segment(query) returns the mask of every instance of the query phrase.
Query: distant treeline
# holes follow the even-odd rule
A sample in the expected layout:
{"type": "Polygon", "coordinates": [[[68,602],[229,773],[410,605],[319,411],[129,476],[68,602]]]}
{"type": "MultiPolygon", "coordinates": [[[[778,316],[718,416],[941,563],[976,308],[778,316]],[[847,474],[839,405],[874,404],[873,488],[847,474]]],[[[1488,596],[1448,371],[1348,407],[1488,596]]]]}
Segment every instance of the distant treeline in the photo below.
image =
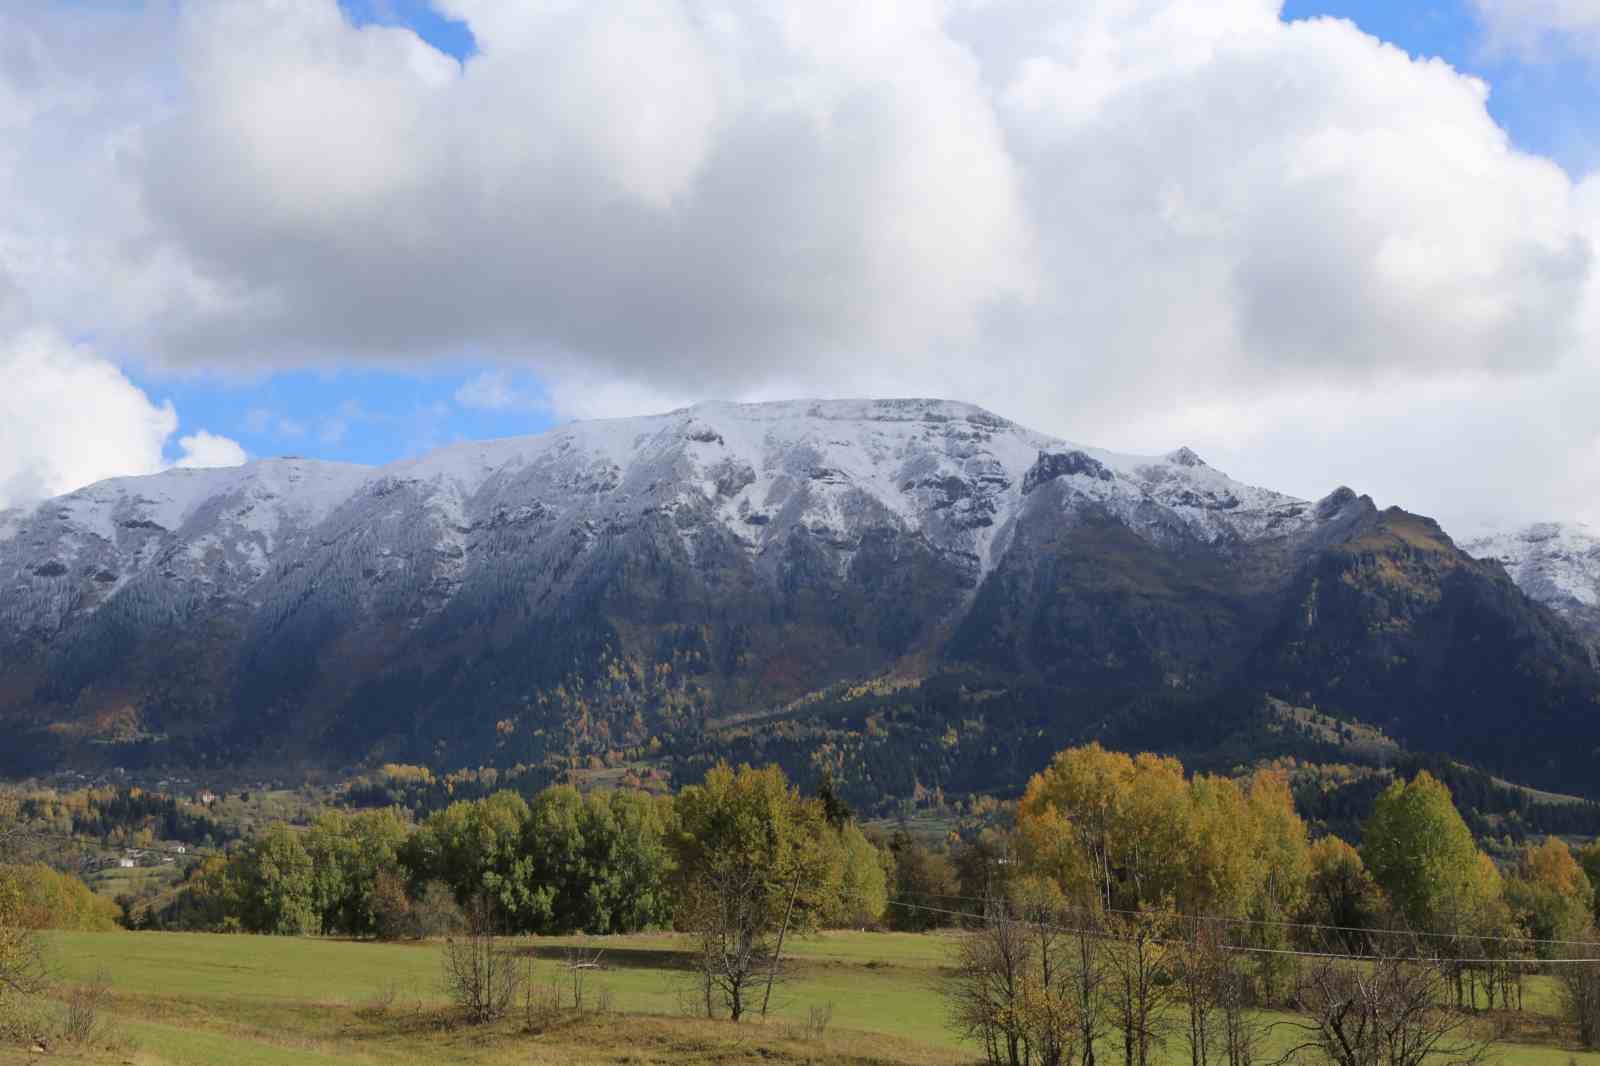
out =
{"type": "Polygon", "coordinates": [[[43,791],[25,794],[19,800],[17,813],[25,822],[63,836],[70,835],[94,840],[106,845],[147,844],[157,841],[175,841],[187,844],[220,847],[239,837],[238,831],[212,818],[203,805],[187,802],[165,793],[124,787],[120,788],[91,788],[61,792],[43,791]]]}
{"type": "Polygon", "coordinates": [[[345,804],[358,809],[402,808],[421,818],[442,810],[454,802],[483,799],[502,791],[514,792],[528,799],[555,783],[556,772],[546,767],[518,765],[505,769],[491,767],[436,773],[426,767],[402,764],[387,764],[378,770],[351,781],[345,789],[342,798],[345,804]]]}
{"type": "Polygon", "coordinates": [[[1548,800],[1526,789],[1503,783],[1486,773],[1441,756],[1408,754],[1398,758],[1388,770],[1359,772],[1343,776],[1317,773],[1314,766],[1296,776],[1295,801],[1303,817],[1346,839],[1359,840],[1362,824],[1370,815],[1379,796],[1394,780],[1411,778],[1424,771],[1448,787],[1470,830],[1480,838],[1506,839],[1516,844],[1548,835],[1600,837],[1600,804],[1585,800],[1548,800]]]}

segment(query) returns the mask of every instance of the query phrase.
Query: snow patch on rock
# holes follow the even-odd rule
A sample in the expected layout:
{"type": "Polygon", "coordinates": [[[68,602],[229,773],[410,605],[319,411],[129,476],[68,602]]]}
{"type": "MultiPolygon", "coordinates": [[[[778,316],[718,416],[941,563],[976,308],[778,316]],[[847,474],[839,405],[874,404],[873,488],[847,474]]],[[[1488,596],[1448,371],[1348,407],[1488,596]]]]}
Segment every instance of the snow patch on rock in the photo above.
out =
{"type": "Polygon", "coordinates": [[[1483,526],[1468,530],[1458,541],[1463,550],[1476,557],[1501,561],[1512,578],[1530,597],[1557,609],[1600,608],[1600,530],[1579,522],[1543,522],[1525,526],[1502,528],[1483,526]]]}

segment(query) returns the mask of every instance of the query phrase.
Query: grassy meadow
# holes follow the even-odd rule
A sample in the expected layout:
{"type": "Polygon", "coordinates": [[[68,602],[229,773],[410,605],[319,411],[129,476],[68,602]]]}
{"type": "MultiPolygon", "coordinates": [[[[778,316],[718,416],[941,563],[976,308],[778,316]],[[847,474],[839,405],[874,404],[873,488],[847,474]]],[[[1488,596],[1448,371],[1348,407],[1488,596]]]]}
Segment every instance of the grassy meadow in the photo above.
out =
{"type": "MultiPolygon", "coordinates": [[[[524,938],[517,944],[531,956],[536,983],[562,980],[565,948],[602,949],[602,970],[587,978],[591,1003],[604,992],[611,1010],[557,1023],[542,1033],[528,1033],[520,1015],[492,1027],[453,1026],[439,990],[439,946],[195,933],[49,933],[53,965],[62,989],[102,973],[111,986],[109,1041],[93,1051],[53,1049],[47,1057],[25,1049],[0,1049],[0,1064],[42,1061],[177,1066],[196,1064],[484,1064],[647,1066],[654,1064],[810,1063],[820,1066],[972,1063],[978,1058],[946,1029],[939,981],[953,942],[947,934],[830,933],[796,942],[793,972],[775,993],[776,1016],[764,1024],[734,1025],[685,1017],[679,1002],[691,986],[680,939],[666,934],[603,938],[524,938]],[[832,1023],[820,1037],[805,1032],[812,1007],[831,1007],[832,1023]]],[[[1549,980],[1536,977],[1529,991],[1530,1016],[1510,1020],[1529,1042],[1504,1044],[1498,1060],[1508,1066],[1566,1066],[1571,1062],[1600,1065],[1600,1057],[1558,1046],[1546,1013],[1555,1007],[1549,980]]],[[[1176,1033],[1166,1047],[1163,1066],[1187,1062],[1176,1033]]],[[[1280,1049],[1292,1038],[1286,1029],[1273,1035],[1280,1049]]]]}

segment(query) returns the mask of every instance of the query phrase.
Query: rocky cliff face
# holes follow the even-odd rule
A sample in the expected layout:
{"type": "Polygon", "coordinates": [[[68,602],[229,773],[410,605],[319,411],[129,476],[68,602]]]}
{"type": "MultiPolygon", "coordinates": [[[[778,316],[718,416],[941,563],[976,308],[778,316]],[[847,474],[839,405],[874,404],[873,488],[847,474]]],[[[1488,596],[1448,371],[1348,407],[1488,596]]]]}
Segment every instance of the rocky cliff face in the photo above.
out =
{"type": "MultiPolygon", "coordinates": [[[[1331,712],[1378,718],[1399,732],[1440,739],[1438,699],[1450,698],[1462,748],[1492,734],[1478,719],[1539,712],[1592,744],[1591,669],[1555,616],[1523,598],[1499,567],[1474,562],[1435,528],[1342,489],[1316,504],[1234,482],[1185,449],[1160,457],[1128,457],[1048,438],[966,404],[911,400],[700,406],[656,417],[573,424],[537,437],[461,445],[377,470],[292,459],[107,482],[0,519],[0,713],[26,740],[9,755],[11,770],[100,758],[186,765],[295,760],[334,764],[398,757],[446,765],[567,758],[668,739],[682,750],[709,750],[733,723],[794,720],[835,684],[911,687],[971,675],[1063,708],[1047,718],[1052,738],[1090,729],[1173,692],[1201,703],[1224,691],[1310,695],[1331,712]],[[1468,661],[1480,666],[1477,689],[1440,681],[1468,661]],[[1503,666],[1511,672],[1490,698],[1471,695],[1503,666]]],[[[1582,760],[1568,751],[1545,768],[1564,781],[1582,760]]]]}

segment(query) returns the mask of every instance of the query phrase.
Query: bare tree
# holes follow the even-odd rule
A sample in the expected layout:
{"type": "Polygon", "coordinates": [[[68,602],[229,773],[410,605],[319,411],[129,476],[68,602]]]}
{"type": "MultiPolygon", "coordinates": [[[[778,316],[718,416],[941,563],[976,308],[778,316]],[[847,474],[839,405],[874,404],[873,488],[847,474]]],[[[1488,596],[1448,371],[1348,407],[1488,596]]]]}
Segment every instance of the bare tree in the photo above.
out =
{"type": "Polygon", "coordinates": [[[589,948],[578,946],[572,946],[565,949],[564,966],[567,972],[572,991],[573,1010],[579,1014],[584,1012],[587,1000],[586,996],[587,976],[591,973],[599,970],[603,950],[589,948]]]}
{"type": "Polygon", "coordinates": [[[1107,954],[1111,978],[1108,984],[1113,1014],[1122,1033],[1125,1066],[1149,1066],[1153,1054],[1163,1042],[1166,1030],[1165,1009],[1174,992],[1170,971],[1172,960],[1168,939],[1170,920],[1163,912],[1152,911],[1118,918],[1109,925],[1118,942],[1107,954]]]}
{"type": "Polygon", "coordinates": [[[1072,918],[1069,948],[1072,986],[1076,995],[1077,1041],[1081,1066],[1095,1066],[1097,1042],[1103,1034],[1105,1022],[1105,989],[1108,973],[1104,947],[1106,936],[1104,926],[1095,913],[1087,911],[1070,912],[1072,918]]]}
{"type": "Polygon", "coordinates": [[[1415,938],[1394,935],[1374,942],[1381,954],[1373,959],[1324,959],[1301,976],[1295,997],[1305,1019],[1297,1024],[1305,1037],[1278,1062],[1324,1062],[1340,1066],[1470,1066],[1484,1062],[1491,1043],[1470,1030],[1470,1017],[1454,1008],[1458,969],[1453,960],[1441,961],[1420,948],[1415,938]]]}
{"type": "Polygon", "coordinates": [[[996,899],[985,906],[985,914],[963,940],[949,993],[952,1028],[983,1046],[989,1062],[995,1066],[1061,1066],[1074,1062],[1083,1030],[1079,1013],[1081,998],[1073,930],[1058,923],[1053,909],[1042,899],[1029,900],[1025,892],[1023,902],[1014,908],[996,899]]]}
{"type": "Polygon", "coordinates": [[[1215,927],[1204,923],[1189,923],[1190,927],[1181,948],[1174,955],[1174,974],[1187,1007],[1187,1024],[1183,1035],[1189,1049],[1191,1066],[1206,1066],[1213,1061],[1214,1047],[1222,1042],[1218,1029],[1217,993],[1225,963],[1224,950],[1215,927]]]}
{"type": "Polygon", "coordinates": [[[442,954],[443,970],[442,981],[445,992],[471,1023],[482,1024],[502,1018],[515,1004],[523,975],[513,950],[496,935],[497,925],[492,905],[481,895],[467,907],[467,929],[447,940],[442,954]]]}
{"type": "Polygon", "coordinates": [[[1556,976],[1559,980],[1563,1013],[1574,1026],[1579,1040],[1583,1047],[1591,1049],[1600,1047],[1600,937],[1590,932],[1585,945],[1573,951],[1572,957],[1595,961],[1560,965],[1556,976]]]}
{"type": "Polygon", "coordinates": [[[1187,1008],[1187,1027],[1184,1034],[1192,1066],[1253,1066],[1265,1036],[1264,1027],[1250,1007],[1250,981],[1239,952],[1228,942],[1223,925],[1201,919],[1188,922],[1183,944],[1174,952],[1173,973],[1187,1008]]]}
{"type": "Polygon", "coordinates": [[[719,1005],[735,1023],[752,1008],[758,983],[765,981],[769,998],[772,983],[779,978],[777,952],[769,941],[770,909],[762,873],[750,865],[718,864],[700,872],[685,908],[686,923],[698,946],[698,966],[706,1016],[715,1017],[719,1005]]]}
{"type": "Polygon", "coordinates": [[[1030,1058],[1024,1022],[1023,1000],[1033,947],[1026,929],[1012,918],[1003,902],[991,900],[977,926],[962,939],[958,952],[954,978],[948,991],[951,1027],[955,1032],[983,1047],[990,1066],[1027,1066],[1030,1058]]]}
{"type": "Polygon", "coordinates": [[[1215,990],[1217,1006],[1221,1024],[1221,1061],[1230,1066],[1253,1066],[1258,1061],[1270,1027],[1252,1008],[1250,980],[1237,951],[1224,954],[1224,968],[1219,974],[1219,982],[1215,990]]]}

